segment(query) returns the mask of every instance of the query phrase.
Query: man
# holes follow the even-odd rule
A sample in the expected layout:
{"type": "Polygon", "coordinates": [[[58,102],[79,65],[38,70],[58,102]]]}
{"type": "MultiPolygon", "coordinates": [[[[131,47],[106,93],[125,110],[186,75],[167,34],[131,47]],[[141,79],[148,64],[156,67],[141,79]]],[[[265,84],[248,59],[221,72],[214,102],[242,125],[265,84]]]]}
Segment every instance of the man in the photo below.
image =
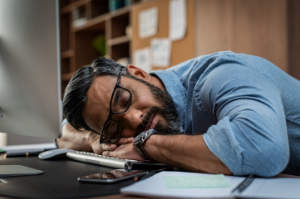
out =
{"type": "Polygon", "coordinates": [[[300,163],[300,82],[288,75],[266,60],[255,56],[230,52],[220,52],[195,58],[166,70],[156,71],[149,74],[137,67],[131,65],[126,68],[108,59],[100,58],[95,61],[92,66],[81,68],[73,77],[68,84],[64,98],[64,114],[69,123],[64,128],[63,132],[64,136],[58,140],[58,146],[73,148],[80,150],[92,150],[97,153],[109,156],[139,160],[151,159],[189,170],[204,172],[243,175],[253,174],[261,176],[273,176],[283,171],[294,174],[299,173],[300,163]]]}

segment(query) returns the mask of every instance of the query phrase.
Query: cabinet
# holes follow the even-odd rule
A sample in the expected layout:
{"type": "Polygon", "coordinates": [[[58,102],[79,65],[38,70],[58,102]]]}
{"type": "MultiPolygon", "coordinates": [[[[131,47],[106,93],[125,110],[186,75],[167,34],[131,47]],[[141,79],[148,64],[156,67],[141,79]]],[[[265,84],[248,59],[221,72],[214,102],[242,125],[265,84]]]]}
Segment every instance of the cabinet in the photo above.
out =
{"type": "Polygon", "coordinates": [[[60,35],[62,86],[62,93],[75,70],[83,66],[89,64],[96,58],[100,56],[105,56],[121,62],[125,64],[129,63],[131,56],[130,50],[131,38],[130,34],[131,26],[130,18],[132,5],[139,1],[129,0],[60,0],[60,35]]]}

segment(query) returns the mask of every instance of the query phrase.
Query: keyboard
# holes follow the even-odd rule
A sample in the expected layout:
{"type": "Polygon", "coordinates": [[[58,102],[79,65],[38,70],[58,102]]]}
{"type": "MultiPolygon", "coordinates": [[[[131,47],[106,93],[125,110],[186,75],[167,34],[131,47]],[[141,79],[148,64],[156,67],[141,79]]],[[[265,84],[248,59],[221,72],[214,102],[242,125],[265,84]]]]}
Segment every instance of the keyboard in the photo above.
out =
{"type": "Polygon", "coordinates": [[[125,169],[132,163],[139,162],[135,160],[133,160],[123,159],[105,156],[89,152],[77,151],[70,151],[72,152],[67,152],[66,155],[68,158],[82,162],[95,164],[108,167],[114,168],[125,169]]]}
{"type": "Polygon", "coordinates": [[[118,158],[105,156],[89,152],[77,151],[70,151],[66,153],[67,157],[73,160],[79,161],[81,162],[94,164],[107,167],[119,169],[132,170],[155,170],[165,168],[169,168],[169,166],[165,164],[156,162],[146,161],[141,161],[125,159],[118,158]]]}

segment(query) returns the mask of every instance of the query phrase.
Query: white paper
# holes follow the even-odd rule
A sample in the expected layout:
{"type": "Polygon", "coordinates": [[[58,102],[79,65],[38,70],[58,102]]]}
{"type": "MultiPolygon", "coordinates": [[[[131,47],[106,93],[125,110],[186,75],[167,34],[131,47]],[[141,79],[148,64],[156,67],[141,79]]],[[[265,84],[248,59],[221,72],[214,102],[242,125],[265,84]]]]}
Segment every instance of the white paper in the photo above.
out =
{"type": "Polygon", "coordinates": [[[2,147],[3,150],[6,151],[8,156],[11,156],[24,155],[27,153],[33,153],[42,152],[46,150],[55,149],[56,147],[54,142],[52,142],[50,143],[33,144],[15,145],[10,145],[2,147]]]}
{"type": "Polygon", "coordinates": [[[158,9],[155,7],[148,9],[141,12],[140,11],[139,18],[139,36],[142,38],[144,38],[155,35],[157,33],[158,19],[158,9]]]}
{"type": "Polygon", "coordinates": [[[174,188],[168,188],[164,182],[164,177],[167,176],[174,175],[178,177],[184,176],[188,176],[215,175],[213,174],[207,174],[187,172],[175,172],[165,171],[157,174],[149,178],[126,187],[121,189],[121,193],[143,196],[165,197],[174,198],[243,198],[250,198],[273,199],[299,199],[300,193],[300,178],[275,177],[271,178],[255,178],[253,182],[241,193],[236,192],[232,195],[231,190],[234,188],[244,180],[244,177],[224,176],[229,180],[231,185],[229,187],[219,188],[180,188],[182,187],[174,188]]]}
{"type": "Polygon", "coordinates": [[[133,59],[134,65],[135,65],[141,68],[147,72],[150,72],[151,70],[151,52],[150,48],[146,48],[138,50],[135,51],[133,56],[134,60],[133,59]]]}
{"type": "Polygon", "coordinates": [[[186,0],[172,0],[170,1],[169,10],[169,20],[170,27],[169,25],[170,38],[172,41],[181,39],[185,36],[186,30],[186,0]]]}
{"type": "Polygon", "coordinates": [[[234,181],[230,181],[232,186],[225,188],[206,188],[208,189],[202,188],[168,188],[165,184],[163,180],[164,176],[168,176],[172,175],[179,176],[212,175],[210,174],[205,174],[185,172],[161,172],[145,180],[136,183],[127,187],[121,189],[121,193],[130,194],[144,196],[165,197],[176,198],[231,198],[231,192],[232,188],[236,186],[240,182],[244,179],[243,178],[239,178],[234,181]]]}
{"type": "Polygon", "coordinates": [[[171,47],[171,43],[169,39],[163,38],[165,39],[155,39],[151,40],[152,59],[152,62],[153,66],[162,67],[166,67],[170,65],[171,47]]]}
{"type": "Polygon", "coordinates": [[[299,199],[300,197],[300,178],[291,178],[281,177],[277,177],[275,178],[256,178],[252,184],[243,192],[240,194],[238,194],[238,197],[249,198],[253,197],[266,199],[270,198],[275,199],[299,199]]]}
{"type": "Polygon", "coordinates": [[[2,147],[6,146],[7,142],[7,134],[3,132],[0,132],[0,147],[2,147]]]}

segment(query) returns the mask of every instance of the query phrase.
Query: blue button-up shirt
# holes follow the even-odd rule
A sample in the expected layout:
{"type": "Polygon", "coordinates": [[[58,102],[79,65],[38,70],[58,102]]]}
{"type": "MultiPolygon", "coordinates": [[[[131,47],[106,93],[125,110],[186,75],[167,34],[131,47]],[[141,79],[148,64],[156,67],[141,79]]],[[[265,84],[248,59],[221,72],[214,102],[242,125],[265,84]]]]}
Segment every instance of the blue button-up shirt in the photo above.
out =
{"type": "Polygon", "coordinates": [[[236,175],[256,174],[262,176],[272,176],[282,172],[287,166],[287,171],[300,173],[300,81],[296,80],[268,61],[260,57],[226,51],[198,57],[190,60],[166,70],[151,72],[160,78],[175,103],[180,121],[181,131],[186,134],[203,134],[204,140],[209,149],[236,175]]]}

